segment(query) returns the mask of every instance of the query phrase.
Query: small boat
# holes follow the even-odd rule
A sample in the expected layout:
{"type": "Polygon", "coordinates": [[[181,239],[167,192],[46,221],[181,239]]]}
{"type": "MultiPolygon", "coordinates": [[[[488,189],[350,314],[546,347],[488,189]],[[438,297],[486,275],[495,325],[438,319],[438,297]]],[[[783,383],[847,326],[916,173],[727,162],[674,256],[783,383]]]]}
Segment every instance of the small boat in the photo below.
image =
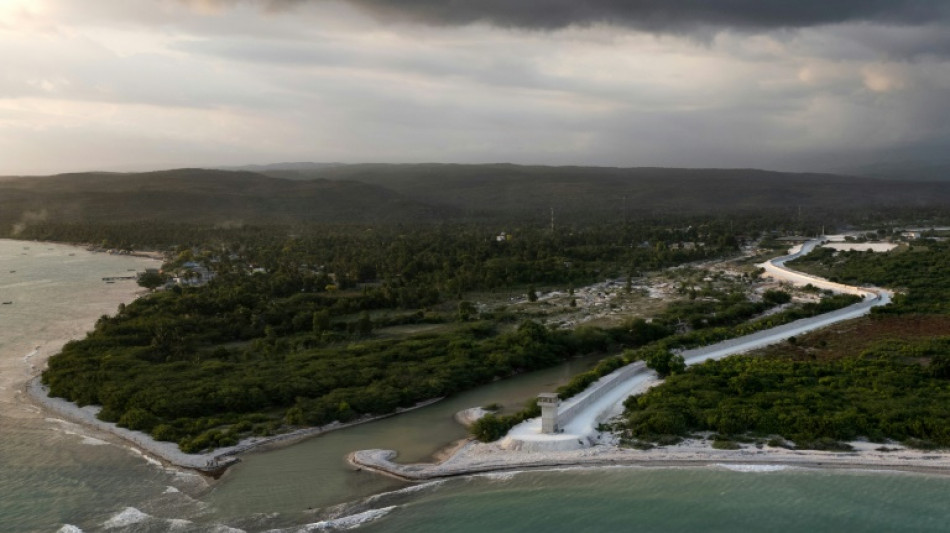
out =
{"type": "Polygon", "coordinates": [[[111,281],[106,281],[107,284],[113,284],[116,282],[109,280],[111,281]]]}
{"type": "Polygon", "coordinates": [[[16,270],[10,270],[10,273],[16,273],[16,270]]]}
{"type": "Polygon", "coordinates": [[[5,301],[1,303],[4,305],[10,305],[14,302],[10,301],[5,301]]]}
{"type": "Polygon", "coordinates": [[[75,256],[75,253],[70,253],[67,255],[71,256],[75,256]]]}

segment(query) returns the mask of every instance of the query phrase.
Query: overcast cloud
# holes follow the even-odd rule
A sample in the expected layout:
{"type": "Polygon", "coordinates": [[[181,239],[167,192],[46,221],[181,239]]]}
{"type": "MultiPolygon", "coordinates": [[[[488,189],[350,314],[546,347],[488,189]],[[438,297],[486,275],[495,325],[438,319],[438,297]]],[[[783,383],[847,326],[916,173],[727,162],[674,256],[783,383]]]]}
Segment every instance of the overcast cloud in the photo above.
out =
{"type": "Polygon", "coordinates": [[[949,2],[881,0],[827,2],[737,1],[417,0],[282,0],[0,0],[0,175],[98,169],[135,169],[289,161],[494,162],[644,166],[709,166],[815,169],[867,163],[892,153],[934,158],[950,151],[950,45],[949,2]]]}

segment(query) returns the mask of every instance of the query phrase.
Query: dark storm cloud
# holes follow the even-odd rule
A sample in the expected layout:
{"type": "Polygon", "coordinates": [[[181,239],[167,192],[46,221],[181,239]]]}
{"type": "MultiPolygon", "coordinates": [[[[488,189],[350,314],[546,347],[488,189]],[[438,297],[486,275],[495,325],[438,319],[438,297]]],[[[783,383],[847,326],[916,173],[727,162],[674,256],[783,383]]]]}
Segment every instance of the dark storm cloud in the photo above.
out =
{"type": "MultiPolygon", "coordinates": [[[[899,24],[919,24],[950,20],[950,3],[940,0],[626,0],[343,0],[385,19],[406,19],[436,25],[459,25],[477,22],[485,22],[501,26],[537,29],[557,29],[575,24],[610,23],[644,30],[675,31],[707,26],[752,29],[795,28],[838,23],[864,21],[899,24]]],[[[271,8],[324,1],[320,0],[259,0],[260,5],[271,8]]],[[[231,0],[239,4],[243,0],[231,0]]]]}

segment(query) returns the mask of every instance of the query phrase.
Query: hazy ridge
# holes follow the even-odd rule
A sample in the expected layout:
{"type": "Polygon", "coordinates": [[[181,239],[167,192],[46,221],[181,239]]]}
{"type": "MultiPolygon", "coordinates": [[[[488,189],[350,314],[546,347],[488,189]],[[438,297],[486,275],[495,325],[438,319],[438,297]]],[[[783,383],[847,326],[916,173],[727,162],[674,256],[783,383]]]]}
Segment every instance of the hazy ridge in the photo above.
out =
{"type": "Polygon", "coordinates": [[[834,212],[885,207],[922,208],[945,206],[950,200],[950,182],[881,180],[829,174],[775,172],[751,169],[699,169],[524,166],[505,164],[469,165],[437,164],[392,164],[326,165],[293,163],[263,166],[264,172],[238,170],[180,169],[141,173],[79,173],[40,177],[8,177],[0,180],[0,223],[9,224],[25,219],[102,223],[153,220],[212,223],[225,221],[264,222],[399,223],[501,218],[546,219],[552,207],[559,216],[617,220],[623,217],[798,211],[834,212]]]}

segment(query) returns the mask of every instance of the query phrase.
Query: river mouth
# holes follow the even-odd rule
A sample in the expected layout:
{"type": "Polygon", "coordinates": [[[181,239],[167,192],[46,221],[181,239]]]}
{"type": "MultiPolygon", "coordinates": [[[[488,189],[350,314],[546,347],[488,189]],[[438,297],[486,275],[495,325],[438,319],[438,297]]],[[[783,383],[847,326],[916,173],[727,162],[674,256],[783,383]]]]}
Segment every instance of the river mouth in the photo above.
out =
{"type": "Polygon", "coordinates": [[[496,403],[501,404],[505,410],[518,410],[540,392],[551,391],[570,380],[575,374],[591,369],[604,355],[575,358],[551,368],[524,374],[478,387],[425,407],[395,416],[331,432],[295,443],[291,446],[245,454],[215,485],[209,496],[210,501],[227,514],[250,510],[254,512],[293,511],[310,508],[322,508],[406,487],[407,483],[356,468],[346,463],[346,456],[356,450],[370,448],[392,449],[398,452],[398,461],[406,463],[427,462],[435,459],[456,441],[469,437],[467,430],[455,420],[455,414],[464,409],[496,403]]]}

